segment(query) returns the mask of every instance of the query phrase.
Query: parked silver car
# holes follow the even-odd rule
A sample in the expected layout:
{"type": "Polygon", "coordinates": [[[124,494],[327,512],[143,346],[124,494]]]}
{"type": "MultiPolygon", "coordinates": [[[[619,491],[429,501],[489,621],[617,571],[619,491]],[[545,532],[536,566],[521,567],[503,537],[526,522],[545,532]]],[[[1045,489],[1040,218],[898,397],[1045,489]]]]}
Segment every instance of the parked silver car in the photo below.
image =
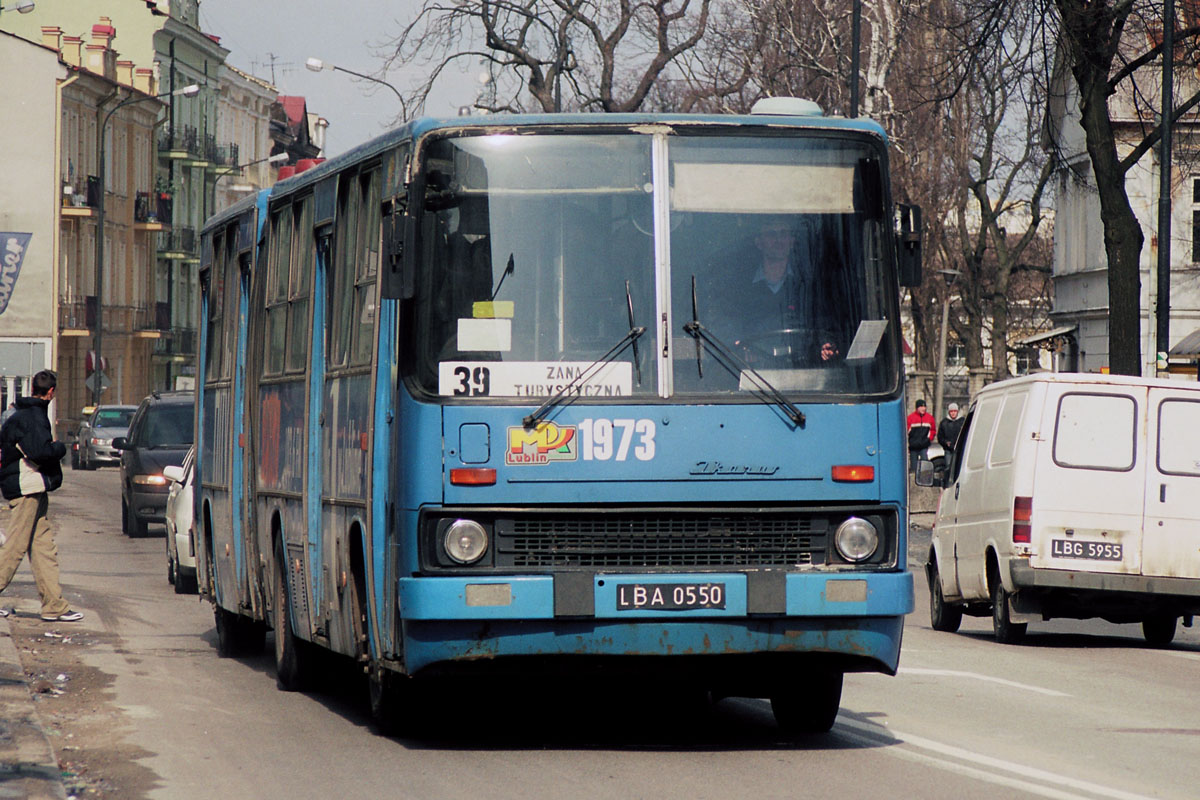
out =
{"type": "Polygon", "coordinates": [[[162,473],[170,483],[165,513],[167,565],[168,581],[174,585],[176,593],[196,593],[197,585],[193,516],[193,486],[194,464],[196,451],[194,445],[186,455],[182,466],[165,466],[162,473]]]}
{"type": "Polygon", "coordinates": [[[82,422],[78,436],[78,456],[79,468],[87,470],[102,464],[118,464],[120,460],[120,452],[112,447],[112,439],[127,435],[130,422],[138,406],[128,405],[100,405],[82,422]]]}

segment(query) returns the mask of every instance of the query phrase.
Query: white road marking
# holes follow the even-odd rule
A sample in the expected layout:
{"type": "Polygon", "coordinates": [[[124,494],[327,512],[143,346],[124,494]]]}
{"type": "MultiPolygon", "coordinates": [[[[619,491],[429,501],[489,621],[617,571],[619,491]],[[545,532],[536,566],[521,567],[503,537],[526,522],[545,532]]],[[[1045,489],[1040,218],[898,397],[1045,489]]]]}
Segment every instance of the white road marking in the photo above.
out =
{"type": "Polygon", "coordinates": [[[885,749],[889,754],[915,761],[923,761],[939,768],[976,778],[990,783],[1018,789],[1057,800],[1079,800],[1096,796],[1121,800],[1150,800],[1147,796],[1135,794],[1036,768],[1026,764],[1012,762],[872,724],[861,723],[839,715],[834,731],[857,739],[845,729],[856,732],[870,744],[904,745],[938,754],[946,758],[926,755],[899,747],[885,749]],[[968,764],[1009,773],[1014,773],[1018,778],[987,771],[968,764]],[[949,757],[967,764],[947,760],[949,757]],[[1074,794],[1071,790],[1088,794],[1074,794]]]}
{"type": "Polygon", "coordinates": [[[898,675],[918,675],[967,678],[986,682],[990,682],[1026,691],[1057,697],[1069,697],[1069,694],[1055,690],[1022,683],[984,674],[965,671],[911,667],[898,669],[898,675]]]}

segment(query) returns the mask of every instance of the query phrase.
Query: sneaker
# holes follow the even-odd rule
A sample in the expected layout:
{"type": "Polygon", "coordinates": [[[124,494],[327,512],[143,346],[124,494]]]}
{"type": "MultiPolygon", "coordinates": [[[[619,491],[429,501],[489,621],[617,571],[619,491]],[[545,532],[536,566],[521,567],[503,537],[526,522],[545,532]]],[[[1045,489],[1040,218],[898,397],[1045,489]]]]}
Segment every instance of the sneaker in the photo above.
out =
{"type": "Polygon", "coordinates": [[[61,615],[54,616],[42,615],[41,620],[49,622],[72,622],[81,620],[84,617],[82,613],[73,610],[69,610],[61,615]]]}
{"type": "Polygon", "coordinates": [[[8,617],[12,613],[11,610],[12,609],[0,607],[0,618],[4,618],[8,617]]]}

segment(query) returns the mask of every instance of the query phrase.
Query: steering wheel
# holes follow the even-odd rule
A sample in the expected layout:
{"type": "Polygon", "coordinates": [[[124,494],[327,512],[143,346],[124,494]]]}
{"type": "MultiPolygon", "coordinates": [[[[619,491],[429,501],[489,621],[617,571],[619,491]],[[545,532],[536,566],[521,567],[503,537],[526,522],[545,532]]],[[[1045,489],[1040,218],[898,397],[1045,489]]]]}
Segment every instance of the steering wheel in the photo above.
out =
{"type": "Polygon", "coordinates": [[[815,329],[810,327],[788,327],[752,333],[738,338],[734,343],[742,349],[745,360],[752,365],[778,363],[799,366],[810,366],[820,361],[821,334],[815,329]]]}

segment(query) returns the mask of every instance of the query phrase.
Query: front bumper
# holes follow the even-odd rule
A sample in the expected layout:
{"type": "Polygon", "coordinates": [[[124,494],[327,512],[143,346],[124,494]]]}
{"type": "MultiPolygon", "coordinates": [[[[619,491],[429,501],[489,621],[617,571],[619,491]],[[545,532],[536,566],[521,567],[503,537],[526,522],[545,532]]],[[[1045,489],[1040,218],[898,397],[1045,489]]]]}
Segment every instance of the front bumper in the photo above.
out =
{"type": "Polygon", "coordinates": [[[167,486],[158,489],[148,490],[136,487],[131,492],[130,510],[141,522],[165,523],[165,511],[168,493],[167,486]]]}
{"type": "Polygon", "coordinates": [[[90,445],[82,448],[83,458],[90,463],[101,463],[116,464],[120,462],[121,453],[110,446],[98,446],[90,445]]]}
{"type": "Polygon", "coordinates": [[[405,614],[405,664],[410,673],[441,663],[507,656],[723,656],[757,654],[817,654],[837,661],[845,671],[896,672],[904,615],[914,610],[913,580],[911,572],[824,572],[778,573],[766,584],[755,573],[607,574],[571,575],[406,578],[399,581],[399,604],[405,614]],[[674,611],[617,609],[618,586],[630,584],[725,584],[725,608],[674,611]]]}

